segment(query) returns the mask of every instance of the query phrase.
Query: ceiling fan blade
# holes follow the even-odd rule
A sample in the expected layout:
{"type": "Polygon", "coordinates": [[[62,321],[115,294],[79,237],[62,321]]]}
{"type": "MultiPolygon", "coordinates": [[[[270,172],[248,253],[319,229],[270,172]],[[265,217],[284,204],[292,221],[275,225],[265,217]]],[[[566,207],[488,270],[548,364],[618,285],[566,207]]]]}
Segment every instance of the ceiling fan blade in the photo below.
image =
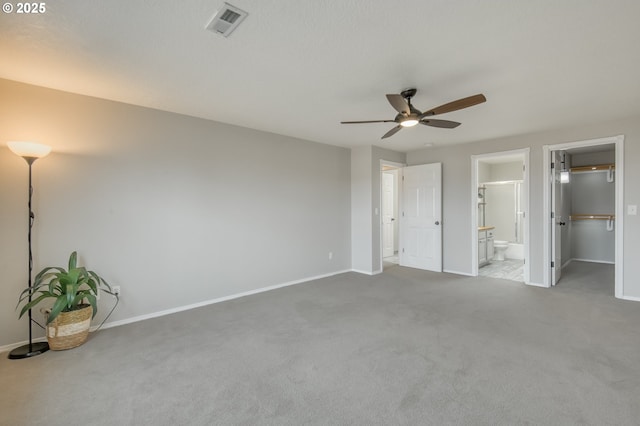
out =
{"type": "Polygon", "coordinates": [[[433,119],[424,119],[420,121],[419,122],[419,123],[424,125],[441,128],[453,128],[457,127],[462,123],[447,120],[433,119]]]}
{"type": "Polygon", "coordinates": [[[393,120],[371,120],[367,121],[342,121],[341,124],[354,124],[371,123],[390,122],[396,122],[393,120]]]}
{"type": "Polygon", "coordinates": [[[476,105],[484,102],[487,100],[483,94],[479,94],[454,101],[437,107],[427,111],[421,114],[420,118],[446,113],[458,110],[476,105]]]}
{"type": "Polygon", "coordinates": [[[409,106],[402,96],[398,94],[387,94],[386,96],[389,102],[399,113],[403,113],[407,115],[411,113],[409,106]]]}
{"type": "Polygon", "coordinates": [[[402,129],[402,127],[403,126],[399,125],[393,128],[384,135],[383,135],[381,139],[384,139],[389,137],[393,135],[402,129]]]}

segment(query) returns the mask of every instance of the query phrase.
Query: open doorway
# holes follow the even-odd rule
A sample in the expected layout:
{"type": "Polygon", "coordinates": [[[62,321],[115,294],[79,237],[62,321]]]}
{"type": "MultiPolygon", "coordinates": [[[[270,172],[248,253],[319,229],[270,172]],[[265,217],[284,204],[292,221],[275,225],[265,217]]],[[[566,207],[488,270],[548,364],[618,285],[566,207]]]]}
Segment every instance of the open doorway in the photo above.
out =
{"type": "Polygon", "coordinates": [[[622,270],[623,248],[622,242],[623,228],[623,136],[544,146],[545,165],[544,172],[548,179],[544,189],[544,215],[549,219],[545,224],[545,287],[555,286],[623,297],[623,281],[622,270]]]}
{"type": "Polygon", "coordinates": [[[529,149],[523,149],[472,156],[472,192],[471,196],[472,214],[472,275],[506,279],[525,283],[529,283],[529,234],[528,219],[529,197],[529,175],[528,171],[529,149]]]}
{"type": "Polygon", "coordinates": [[[399,264],[399,221],[400,184],[403,164],[381,161],[381,233],[382,265],[383,269],[399,264]]]}

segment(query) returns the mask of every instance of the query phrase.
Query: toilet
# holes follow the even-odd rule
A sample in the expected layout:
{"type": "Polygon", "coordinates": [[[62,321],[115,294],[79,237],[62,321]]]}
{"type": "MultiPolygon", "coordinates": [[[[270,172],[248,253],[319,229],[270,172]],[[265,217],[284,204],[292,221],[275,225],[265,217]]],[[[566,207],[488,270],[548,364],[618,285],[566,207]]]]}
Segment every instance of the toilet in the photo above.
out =
{"type": "Polygon", "coordinates": [[[493,260],[497,261],[501,261],[505,260],[505,253],[508,247],[508,241],[496,240],[494,240],[494,255],[493,260]]]}

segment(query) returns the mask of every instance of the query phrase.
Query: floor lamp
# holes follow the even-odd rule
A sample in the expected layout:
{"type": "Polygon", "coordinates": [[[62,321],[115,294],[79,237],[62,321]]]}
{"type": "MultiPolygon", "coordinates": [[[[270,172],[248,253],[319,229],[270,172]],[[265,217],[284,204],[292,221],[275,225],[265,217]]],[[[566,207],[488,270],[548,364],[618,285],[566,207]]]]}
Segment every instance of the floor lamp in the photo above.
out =
{"type": "MultiPolygon", "coordinates": [[[[28,221],[28,288],[32,288],[32,280],[33,260],[31,242],[32,229],[35,217],[32,207],[32,197],[33,193],[32,178],[32,165],[36,160],[49,154],[51,147],[42,144],[31,142],[8,142],[7,145],[12,152],[21,157],[28,163],[29,169],[28,211],[29,216],[28,221]]],[[[29,343],[12,350],[9,355],[9,359],[21,359],[36,356],[49,350],[48,342],[33,342],[32,333],[32,313],[30,308],[28,312],[29,322],[29,343]]],[[[29,303],[31,300],[31,295],[29,295],[29,303]]]]}

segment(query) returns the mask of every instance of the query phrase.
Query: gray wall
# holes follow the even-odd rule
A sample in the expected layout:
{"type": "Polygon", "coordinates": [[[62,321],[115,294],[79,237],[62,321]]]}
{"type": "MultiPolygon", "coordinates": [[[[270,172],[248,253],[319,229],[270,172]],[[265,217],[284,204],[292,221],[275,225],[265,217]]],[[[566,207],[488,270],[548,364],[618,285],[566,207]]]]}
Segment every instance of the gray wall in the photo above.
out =
{"type": "Polygon", "coordinates": [[[372,214],[373,209],[372,204],[372,151],[370,146],[365,147],[355,148],[351,149],[351,220],[352,268],[356,271],[364,273],[372,273],[373,269],[372,258],[372,226],[373,221],[372,214]]]}
{"type": "Polygon", "coordinates": [[[374,146],[353,148],[351,150],[352,202],[351,234],[352,238],[352,267],[356,271],[368,274],[373,274],[381,272],[381,249],[380,234],[381,216],[380,211],[381,203],[381,160],[404,164],[406,159],[406,154],[374,146]]]}
{"type": "MultiPolygon", "coordinates": [[[[350,234],[351,189],[350,150],[185,116],[0,80],[0,264],[3,296],[0,300],[0,347],[27,339],[27,321],[17,319],[15,308],[18,294],[26,285],[27,245],[27,164],[4,146],[8,140],[34,140],[53,146],[53,153],[34,164],[35,207],[34,250],[36,272],[44,266],[64,264],[72,250],[78,250],[82,262],[122,288],[122,300],[111,320],[121,320],[266,287],[351,269],[350,234]]],[[[106,313],[110,301],[103,296],[98,320],[106,313]]]]}
{"type": "Polygon", "coordinates": [[[571,200],[572,206],[572,214],[602,214],[607,215],[615,213],[615,182],[607,182],[607,172],[581,172],[581,173],[571,173],[570,185],[572,189],[572,196],[571,200]]]}
{"type": "MultiPolygon", "coordinates": [[[[531,282],[539,284],[543,283],[543,214],[543,170],[542,147],[548,144],[557,144],[613,136],[621,134],[625,135],[624,150],[625,157],[624,170],[625,185],[624,192],[625,214],[627,204],[640,204],[640,186],[633,183],[640,181],[640,116],[627,119],[544,132],[439,148],[423,149],[407,153],[407,161],[409,165],[443,162],[443,259],[444,269],[468,274],[472,271],[470,223],[470,213],[471,155],[483,154],[530,147],[530,236],[531,246],[530,256],[531,282]]],[[[624,229],[626,237],[624,241],[624,295],[633,298],[640,298],[640,263],[636,260],[640,254],[640,238],[630,237],[640,235],[640,216],[625,215],[624,229]]]]}
{"type": "Polygon", "coordinates": [[[480,161],[478,163],[478,183],[480,184],[491,181],[491,164],[480,161]]]}
{"type": "Polygon", "coordinates": [[[573,167],[589,165],[610,164],[615,164],[615,146],[612,144],[610,149],[606,151],[591,152],[585,153],[575,154],[571,154],[569,158],[569,165],[573,167]]]}
{"type": "Polygon", "coordinates": [[[490,179],[489,181],[493,182],[502,181],[523,180],[523,161],[515,161],[517,162],[504,163],[492,164],[490,168],[490,179]]]}

